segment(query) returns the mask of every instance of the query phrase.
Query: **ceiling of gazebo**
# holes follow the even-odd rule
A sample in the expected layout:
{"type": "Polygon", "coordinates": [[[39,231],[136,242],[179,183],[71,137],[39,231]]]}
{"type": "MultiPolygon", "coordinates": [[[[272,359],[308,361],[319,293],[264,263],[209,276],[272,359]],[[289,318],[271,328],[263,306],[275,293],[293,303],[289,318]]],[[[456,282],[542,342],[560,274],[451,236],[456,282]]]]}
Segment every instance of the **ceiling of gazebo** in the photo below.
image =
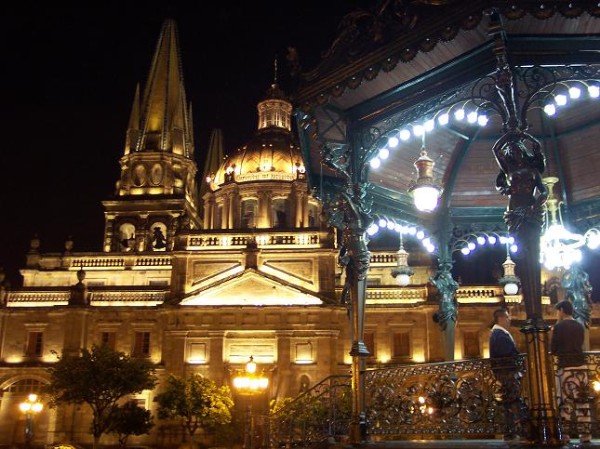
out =
{"type": "MultiPolygon", "coordinates": [[[[462,88],[465,92],[480,79],[494,72],[497,65],[492,37],[488,36],[488,15],[481,13],[492,3],[480,0],[458,6],[457,2],[436,2],[450,5],[424,6],[418,0],[404,4],[417,4],[418,27],[397,29],[382,42],[359,46],[355,43],[337,42],[322,63],[304,76],[304,84],[295,98],[305,114],[302,143],[312,178],[337,175],[321,165],[321,151],[324,144],[348,144],[348,124],[363,137],[352,143],[354,155],[365,153],[375,155],[387,130],[408,128],[440,114],[438,105],[443,104],[448,111],[448,97],[462,88]],[[456,24],[456,34],[445,42],[439,36],[456,24]],[[409,55],[408,48],[420,50],[409,55]],[[350,48],[361,48],[352,54],[350,48]]],[[[530,109],[528,114],[529,132],[539,140],[546,155],[547,167],[544,176],[557,176],[561,180],[554,190],[576,218],[594,221],[600,214],[598,203],[600,196],[600,152],[595,148],[600,136],[600,99],[589,98],[585,85],[579,84],[582,89],[581,98],[571,100],[553,116],[546,115],[539,106],[530,109]]],[[[499,170],[491,149],[503,130],[499,115],[489,115],[489,122],[483,127],[451,119],[450,123],[426,133],[425,144],[428,154],[435,162],[434,174],[444,186],[447,204],[457,220],[502,221],[502,211],[508,200],[496,191],[495,182],[499,170]]],[[[540,11],[520,12],[518,21],[503,17],[509,61],[516,66],[580,64],[600,64],[600,20],[595,9],[582,10],[568,14],[557,10],[542,19],[540,11]]],[[[390,214],[395,210],[401,219],[405,216],[417,217],[407,190],[417,174],[413,164],[421,152],[422,140],[414,137],[394,148],[378,169],[370,168],[368,179],[373,185],[374,210],[390,214]]],[[[510,10],[510,4],[531,6],[533,2],[502,2],[510,10]]],[[[560,2],[543,2],[551,9],[560,2]]],[[[459,107],[453,104],[451,113],[459,107]]]]}

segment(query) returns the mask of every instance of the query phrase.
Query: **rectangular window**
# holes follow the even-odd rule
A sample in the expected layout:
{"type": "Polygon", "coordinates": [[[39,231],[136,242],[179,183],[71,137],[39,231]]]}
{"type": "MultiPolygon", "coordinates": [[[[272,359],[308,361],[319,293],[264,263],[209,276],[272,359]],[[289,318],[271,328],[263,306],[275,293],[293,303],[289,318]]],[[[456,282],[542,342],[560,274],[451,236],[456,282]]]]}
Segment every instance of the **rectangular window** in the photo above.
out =
{"type": "Polygon", "coordinates": [[[308,364],[313,362],[312,345],[310,342],[305,342],[301,343],[295,343],[295,363],[300,364],[308,364]]]}
{"type": "Polygon", "coordinates": [[[202,342],[190,342],[188,348],[189,352],[188,357],[188,363],[197,364],[207,363],[207,347],[206,343],[202,342]]]}
{"type": "Polygon", "coordinates": [[[463,331],[464,353],[464,358],[476,358],[480,357],[480,353],[479,334],[477,331],[463,331]]]}
{"type": "Polygon", "coordinates": [[[41,357],[43,352],[43,332],[33,331],[28,333],[26,352],[26,356],[31,357],[41,357]]]}
{"type": "Polygon", "coordinates": [[[110,349],[115,350],[116,344],[116,333],[114,332],[102,332],[101,335],[101,339],[100,343],[104,346],[105,345],[109,347],[110,349]]]}
{"type": "Polygon", "coordinates": [[[150,357],[150,332],[135,332],[135,336],[133,354],[134,357],[150,357]]]}
{"type": "Polygon", "coordinates": [[[410,344],[410,332],[396,332],[393,337],[393,358],[398,359],[406,359],[411,357],[410,344]]]}

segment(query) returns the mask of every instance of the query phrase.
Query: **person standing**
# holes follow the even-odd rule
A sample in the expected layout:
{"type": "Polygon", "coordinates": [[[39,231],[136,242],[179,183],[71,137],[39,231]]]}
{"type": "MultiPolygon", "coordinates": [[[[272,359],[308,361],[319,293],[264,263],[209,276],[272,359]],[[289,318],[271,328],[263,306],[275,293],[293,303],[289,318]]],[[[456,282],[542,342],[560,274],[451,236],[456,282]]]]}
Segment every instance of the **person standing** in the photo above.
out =
{"type": "Polygon", "coordinates": [[[519,354],[515,341],[509,331],[511,318],[507,309],[498,309],[493,313],[494,324],[490,335],[489,344],[492,370],[500,386],[503,407],[505,414],[505,423],[507,430],[503,438],[508,441],[519,439],[519,430],[521,426],[521,417],[524,409],[524,405],[521,396],[521,382],[522,374],[519,368],[519,363],[516,358],[519,354]]]}
{"type": "Polygon", "coordinates": [[[586,360],[583,351],[585,328],[581,323],[573,318],[573,304],[568,300],[563,300],[554,305],[557,312],[557,321],[553,328],[551,339],[551,353],[556,356],[557,367],[556,374],[556,385],[561,420],[571,421],[571,410],[575,410],[575,423],[581,443],[587,443],[591,441],[591,426],[590,403],[586,391],[589,387],[586,360]]]}

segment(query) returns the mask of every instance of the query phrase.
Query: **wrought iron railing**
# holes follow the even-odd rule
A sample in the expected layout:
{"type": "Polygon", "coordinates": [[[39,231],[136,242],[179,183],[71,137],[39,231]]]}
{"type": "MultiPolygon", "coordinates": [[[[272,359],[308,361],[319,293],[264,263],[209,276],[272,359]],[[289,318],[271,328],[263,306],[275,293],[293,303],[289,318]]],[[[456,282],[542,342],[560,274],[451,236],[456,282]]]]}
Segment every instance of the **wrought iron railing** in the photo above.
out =
{"type": "Polygon", "coordinates": [[[598,421],[600,414],[600,403],[598,399],[600,387],[600,352],[586,352],[583,357],[575,355],[564,356],[555,360],[557,367],[555,371],[557,399],[562,430],[564,434],[574,438],[582,436],[592,436],[596,438],[600,437],[600,427],[598,421]]]}
{"type": "Polygon", "coordinates": [[[413,365],[372,370],[365,373],[367,419],[370,437],[377,440],[397,440],[419,436],[428,439],[456,436],[462,438],[509,434],[509,427],[522,426],[527,415],[527,401],[521,380],[525,378],[524,356],[506,359],[478,359],[463,361],[413,365]]]}
{"type": "MultiPolygon", "coordinates": [[[[419,437],[429,439],[454,437],[465,438],[471,437],[484,438],[507,434],[516,428],[527,434],[527,400],[521,380],[525,378],[525,355],[512,358],[492,360],[488,359],[400,366],[365,371],[365,401],[369,435],[372,440],[398,440],[419,437]],[[506,384],[506,372],[516,380],[506,384]]],[[[292,448],[308,448],[318,443],[344,441],[348,438],[351,415],[351,397],[350,376],[331,376],[269,416],[268,425],[269,444],[271,449],[292,448]]]]}
{"type": "Polygon", "coordinates": [[[328,440],[340,439],[348,434],[351,411],[351,377],[339,375],[328,377],[306,392],[300,395],[274,412],[270,414],[268,421],[268,433],[269,447],[274,449],[289,448],[308,448],[315,444],[328,440]]]}
{"type": "MultiPolygon", "coordinates": [[[[476,359],[464,361],[409,365],[369,370],[365,372],[365,407],[367,414],[369,438],[373,441],[413,439],[474,438],[494,438],[516,432],[526,437],[529,433],[528,391],[525,354],[514,358],[500,359],[476,359]]],[[[268,421],[268,440],[271,449],[292,448],[308,448],[325,441],[332,442],[348,439],[351,414],[351,397],[350,376],[331,376],[270,415],[268,421]]],[[[583,356],[567,357],[555,361],[556,392],[560,423],[563,434],[573,438],[589,436],[600,439],[600,352],[587,352],[583,356]]]]}

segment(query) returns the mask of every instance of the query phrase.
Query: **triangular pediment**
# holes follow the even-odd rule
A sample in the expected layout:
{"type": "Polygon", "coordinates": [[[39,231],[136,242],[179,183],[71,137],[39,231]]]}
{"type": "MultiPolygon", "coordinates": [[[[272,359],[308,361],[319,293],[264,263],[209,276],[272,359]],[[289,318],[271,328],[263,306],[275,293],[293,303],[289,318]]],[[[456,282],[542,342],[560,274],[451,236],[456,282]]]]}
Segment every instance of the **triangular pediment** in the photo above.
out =
{"type": "Polygon", "coordinates": [[[312,305],[319,305],[324,302],[316,296],[266,277],[252,270],[248,270],[240,275],[192,294],[181,301],[180,305],[243,306],[273,306],[312,305]]]}

